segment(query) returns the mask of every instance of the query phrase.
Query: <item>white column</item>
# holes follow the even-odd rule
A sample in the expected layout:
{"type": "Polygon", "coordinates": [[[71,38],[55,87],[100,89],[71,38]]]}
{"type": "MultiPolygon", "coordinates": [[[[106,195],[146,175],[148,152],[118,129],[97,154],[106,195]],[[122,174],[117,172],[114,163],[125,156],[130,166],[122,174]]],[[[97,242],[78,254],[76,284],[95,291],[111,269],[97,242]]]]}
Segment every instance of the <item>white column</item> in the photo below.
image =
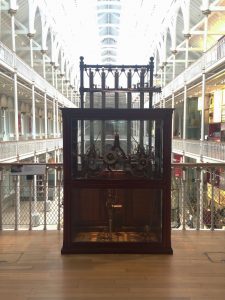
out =
{"type": "Polygon", "coordinates": [[[209,8],[209,0],[202,0],[202,3],[201,10],[204,16],[205,15],[209,15],[211,12],[209,8]]]}
{"type": "Polygon", "coordinates": [[[41,51],[42,57],[43,71],[43,78],[47,79],[46,78],[46,65],[45,67],[46,63],[45,59],[46,51],[47,50],[42,49],[41,51]]]}
{"type": "Polygon", "coordinates": [[[24,134],[25,139],[28,139],[29,130],[28,125],[28,118],[27,113],[25,113],[24,118],[24,122],[25,136],[24,134]]]}
{"type": "Polygon", "coordinates": [[[54,97],[53,102],[53,136],[55,139],[56,135],[56,106],[55,108],[56,104],[56,100],[54,97]]]}
{"type": "Polygon", "coordinates": [[[36,110],[35,105],[35,87],[33,82],[32,85],[32,139],[36,139],[36,118],[35,114],[36,110]]]}
{"type": "Polygon", "coordinates": [[[52,122],[51,124],[52,121],[51,120],[52,114],[49,110],[47,114],[48,114],[48,127],[47,125],[48,131],[48,137],[51,137],[52,135],[52,122]]]}
{"type": "Polygon", "coordinates": [[[58,113],[59,115],[58,108],[58,98],[55,102],[56,110],[56,136],[59,137],[59,116],[58,113]]]}
{"type": "Polygon", "coordinates": [[[13,178],[14,176],[15,186],[15,230],[18,230],[19,229],[20,219],[20,176],[14,175],[13,178]]]}
{"type": "Polygon", "coordinates": [[[204,170],[201,170],[200,181],[200,218],[199,216],[200,220],[200,228],[203,229],[204,227],[203,217],[204,205],[204,170]]]}
{"type": "Polygon", "coordinates": [[[15,35],[15,15],[17,11],[18,10],[10,8],[9,11],[8,11],[11,16],[11,33],[12,49],[14,53],[16,50],[15,35]]]}
{"type": "Polygon", "coordinates": [[[63,80],[64,75],[62,73],[60,74],[61,78],[61,92],[63,95],[64,91],[64,78],[63,80]]]}
{"type": "MultiPolygon", "coordinates": [[[[172,137],[173,139],[174,131],[174,118],[175,114],[173,111],[172,120],[172,131],[171,129],[172,133],[172,137]]],[[[172,90],[172,106],[173,110],[175,105],[174,104],[175,100],[174,93],[172,90]]]]}
{"type": "Polygon", "coordinates": [[[58,89],[58,76],[57,78],[58,70],[58,65],[56,65],[54,66],[55,76],[55,88],[58,89]]]}
{"type": "Polygon", "coordinates": [[[163,94],[162,103],[162,108],[165,108],[166,106],[166,100],[164,95],[163,94]]]}
{"type": "Polygon", "coordinates": [[[189,62],[189,38],[192,36],[188,33],[186,34],[184,34],[185,40],[186,38],[185,43],[185,69],[188,68],[189,62]]]}
{"type": "Polygon", "coordinates": [[[182,128],[181,124],[182,126],[182,120],[181,111],[179,111],[178,116],[179,120],[178,129],[178,134],[180,138],[181,136],[182,128]]]}
{"type": "Polygon", "coordinates": [[[34,66],[33,61],[33,39],[30,39],[30,65],[33,69],[34,66]]]}
{"type": "Polygon", "coordinates": [[[17,73],[15,70],[14,75],[14,114],[15,124],[14,123],[15,128],[14,130],[15,136],[15,140],[17,141],[19,140],[19,136],[18,119],[18,98],[17,81],[17,73]]]}
{"type": "Polygon", "coordinates": [[[70,99],[72,103],[73,101],[73,90],[72,85],[70,90],[71,92],[70,99]]]}
{"type": "MultiPolygon", "coordinates": [[[[202,106],[201,125],[201,138],[200,157],[200,161],[203,162],[203,144],[205,136],[204,124],[205,122],[205,102],[206,84],[206,80],[205,71],[203,68],[202,79],[202,106]]],[[[201,170],[200,181],[199,206],[199,216],[200,228],[204,228],[203,216],[204,204],[204,172],[205,171],[201,170]]]]}
{"type": "Polygon", "coordinates": [[[202,0],[202,10],[205,11],[209,9],[209,0],[202,0]]]}
{"type": "Polygon", "coordinates": [[[30,41],[30,65],[33,69],[34,66],[33,59],[33,41],[34,33],[28,33],[27,35],[30,41]]]}
{"type": "Polygon", "coordinates": [[[38,117],[39,117],[39,138],[43,139],[42,138],[42,114],[41,116],[42,112],[40,109],[40,113],[38,117]]]}
{"type": "Polygon", "coordinates": [[[21,114],[21,135],[24,139],[25,135],[25,113],[23,112],[19,113],[21,114]]]}
{"type": "MultiPolygon", "coordinates": [[[[33,184],[33,191],[34,203],[32,215],[32,226],[36,227],[40,225],[40,215],[37,208],[37,197],[38,199],[37,190],[38,186],[37,185],[37,175],[34,175],[33,184]]],[[[34,156],[34,163],[38,163],[39,161],[35,151],[34,156]]]]}
{"type": "MultiPolygon", "coordinates": [[[[0,113],[1,118],[2,130],[2,140],[5,141],[7,140],[7,133],[6,118],[7,103],[6,101],[5,105],[6,106],[1,106],[1,115],[0,113]]],[[[6,95],[5,98],[6,100],[7,101],[6,95]]]]}
{"type": "MultiPolygon", "coordinates": [[[[33,181],[34,187],[34,196],[33,194],[34,198],[34,208],[33,206],[34,210],[34,213],[38,212],[37,211],[37,175],[34,175],[34,183],[33,181]]],[[[38,162],[38,158],[37,157],[36,152],[34,153],[33,162],[36,163],[38,162]]]]}
{"type": "Polygon", "coordinates": [[[173,50],[172,52],[173,56],[173,70],[172,73],[173,71],[172,79],[174,80],[176,76],[176,58],[177,50],[173,50]]]}
{"type": "Polygon", "coordinates": [[[13,131],[12,124],[12,118],[14,121],[14,116],[12,116],[13,112],[14,112],[13,103],[13,99],[10,97],[8,97],[8,119],[7,117],[8,121],[8,126],[9,138],[10,140],[10,136],[13,131]]]}
{"type": "Polygon", "coordinates": [[[205,119],[205,102],[206,86],[206,79],[205,72],[203,69],[202,80],[202,93],[201,98],[202,96],[202,101],[201,118],[201,141],[204,141],[205,137],[205,127],[204,129],[205,125],[204,127],[205,119]]]}
{"type": "Polygon", "coordinates": [[[66,82],[66,97],[68,100],[68,79],[66,82]]]}
{"type": "Polygon", "coordinates": [[[44,96],[44,135],[46,140],[48,137],[48,122],[47,107],[47,96],[45,91],[44,96]]]}
{"type": "Polygon", "coordinates": [[[163,87],[163,70],[164,68],[162,64],[160,67],[161,72],[160,75],[160,86],[163,87]]]}
{"type": "Polygon", "coordinates": [[[51,66],[52,76],[52,85],[55,86],[55,80],[54,71],[54,67],[55,63],[54,62],[50,62],[51,66]]]}
{"type": "Polygon", "coordinates": [[[166,68],[167,63],[165,62],[164,61],[164,66],[163,70],[164,72],[163,83],[163,87],[167,86],[166,85],[166,81],[167,71],[167,66],[166,68]]]}
{"type": "Polygon", "coordinates": [[[201,189],[201,170],[202,169],[198,168],[196,170],[196,177],[195,181],[196,179],[197,195],[197,207],[196,212],[197,216],[196,225],[196,230],[199,230],[200,229],[200,225],[201,221],[200,212],[202,208],[201,197],[202,192],[201,189]]]}
{"type": "Polygon", "coordinates": [[[185,81],[184,86],[184,99],[183,114],[183,138],[185,141],[186,137],[186,126],[187,110],[187,86],[185,81]]]}
{"type": "Polygon", "coordinates": [[[203,52],[206,52],[207,50],[207,45],[208,29],[208,15],[211,13],[209,9],[205,9],[207,10],[203,10],[202,12],[204,16],[204,28],[203,43],[203,52]]]}

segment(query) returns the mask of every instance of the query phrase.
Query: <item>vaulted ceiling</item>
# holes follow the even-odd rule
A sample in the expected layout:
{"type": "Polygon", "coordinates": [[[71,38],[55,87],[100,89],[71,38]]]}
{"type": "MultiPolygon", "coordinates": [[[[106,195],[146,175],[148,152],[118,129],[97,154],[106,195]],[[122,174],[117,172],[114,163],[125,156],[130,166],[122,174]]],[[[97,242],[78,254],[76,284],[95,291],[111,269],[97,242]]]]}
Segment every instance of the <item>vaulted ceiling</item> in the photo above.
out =
{"type": "MultiPolygon", "coordinates": [[[[135,60],[136,62],[138,54],[140,59],[143,58],[143,54],[148,52],[147,46],[148,46],[147,40],[153,36],[158,28],[157,25],[165,15],[166,10],[169,8],[172,0],[167,1],[159,0],[88,0],[74,0],[78,11],[79,24],[81,25],[84,33],[82,43],[87,46],[82,48],[87,50],[87,54],[83,54],[88,57],[92,54],[96,53],[96,60],[100,59],[102,63],[110,64],[115,63],[130,63],[135,60]]],[[[144,57],[145,63],[146,61],[146,57],[144,57]]]]}
{"type": "Polygon", "coordinates": [[[119,34],[120,25],[121,9],[121,1],[105,1],[97,0],[97,18],[98,30],[100,38],[101,51],[102,63],[112,63],[116,62],[117,51],[117,47],[119,34]]]}

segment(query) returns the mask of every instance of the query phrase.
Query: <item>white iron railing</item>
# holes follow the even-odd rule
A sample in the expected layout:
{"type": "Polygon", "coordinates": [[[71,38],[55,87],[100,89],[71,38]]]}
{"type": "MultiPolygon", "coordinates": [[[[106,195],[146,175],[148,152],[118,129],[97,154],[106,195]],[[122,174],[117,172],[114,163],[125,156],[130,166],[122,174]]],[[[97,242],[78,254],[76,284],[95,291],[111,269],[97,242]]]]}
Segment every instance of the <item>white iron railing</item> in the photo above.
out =
{"type": "MultiPolygon", "coordinates": [[[[63,226],[63,168],[62,164],[32,164],[34,170],[39,166],[45,167],[43,175],[26,176],[19,176],[12,173],[12,167],[16,164],[0,164],[0,230],[12,229],[16,230],[23,229],[40,229],[44,230],[51,229],[60,230],[63,226]]],[[[206,229],[215,230],[213,229],[225,230],[225,164],[214,164],[207,163],[203,164],[172,164],[171,215],[171,227],[183,230],[186,229],[194,229],[199,230],[206,229]]]]}
{"type": "Polygon", "coordinates": [[[44,92],[47,91],[47,92],[50,97],[58,99],[59,103],[66,107],[75,107],[75,105],[63,95],[48,82],[34,70],[24,62],[14,53],[9,49],[1,42],[0,43],[0,64],[2,63],[6,67],[13,72],[15,70],[17,71],[18,75],[27,80],[30,84],[34,82],[35,86],[44,92]]]}
{"type": "MultiPolygon", "coordinates": [[[[203,54],[201,58],[191,65],[174,79],[174,80],[164,87],[162,91],[162,94],[166,97],[170,96],[172,94],[172,90],[174,92],[178,90],[183,88],[185,83],[187,84],[192,82],[194,80],[201,77],[202,76],[202,72],[203,68],[207,73],[207,69],[212,69],[215,64],[220,63],[224,63],[225,55],[225,38],[223,38],[215,45],[211,48],[205,53],[203,54]]],[[[157,99],[155,95],[155,99],[157,99]]]]}
{"type": "Polygon", "coordinates": [[[209,141],[189,140],[177,139],[173,139],[172,142],[172,152],[181,154],[184,153],[189,154],[193,156],[194,154],[196,157],[200,157],[200,153],[203,158],[205,158],[204,157],[208,159],[225,161],[225,143],[223,142],[218,143],[216,142],[209,141]]]}
{"type": "Polygon", "coordinates": [[[19,141],[15,141],[1,142],[0,145],[0,151],[1,155],[0,158],[0,162],[13,162],[18,160],[19,159],[23,159],[34,156],[34,154],[38,155],[43,153],[50,152],[56,149],[62,149],[63,145],[63,143],[62,138],[56,138],[54,139],[45,139],[35,140],[19,141]]]}

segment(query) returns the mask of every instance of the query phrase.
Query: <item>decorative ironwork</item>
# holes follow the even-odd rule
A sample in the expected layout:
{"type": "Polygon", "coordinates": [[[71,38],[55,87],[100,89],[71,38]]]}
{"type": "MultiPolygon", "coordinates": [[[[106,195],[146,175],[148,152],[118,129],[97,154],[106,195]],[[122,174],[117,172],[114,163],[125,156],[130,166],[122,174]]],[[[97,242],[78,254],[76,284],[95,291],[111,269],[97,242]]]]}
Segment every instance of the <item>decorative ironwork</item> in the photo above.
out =
{"type": "MultiPolygon", "coordinates": [[[[91,143],[90,146],[85,154],[81,156],[81,178],[92,178],[90,177],[99,178],[110,177],[109,171],[117,171],[123,172],[124,178],[125,176],[132,177],[136,177],[149,178],[154,173],[154,175],[159,176],[160,174],[155,173],[159,169],[156,167],[157,161],[156,163],[154,152],[142,146],[136,141],[137,146],[132,154],[126,154],[120,145],[120,138],[117,132],[114,137],[114,142],[110,149],[102,155],[100,149],[96,148],[95,143],[91,143]]],[[[75,158],[77,154],[75,151],[73,157],[75,158]]],[[[75,174],[75,171],[72,173],[75,174]]]]}
{"type": "MultiPolygon", "coordinates": [[[[123,65],[95,64],[84,64],[84,57],[80,56],[80,88],[81,104],[81,108],[84,108],[84,93],[90,93],[90,108],[93,108],[93,93],[102,93],[102,108],[104,108],[105,98],[105,93],[114,93],[115,101],[115,108],[119,107],[118,106],[118,94],[123,93],[127,93],[127,99],[130,93],[140,93],[140,107],[144,108],[144,94],[147,93],[148,95],[148,102],[149,100],[148,108],[152,108],[152,96],[154,92],[161,93],[161,87],[153,86],[154,59],[155,58],[151,57],[148,65],[123,65]],[[112,87],[106,84],[106,80],[108,76],[112,76],[112,87]],[[88,79],[89,83],[89,87],[84,87],[85,78],[85,74],[88,79]],[[121,81],[122,77],[125,76],[126,82],[121,81]],[[137,76],[136,80],[133,84],[132,81],[136,75],[137,76]],[[96,83],[98,74],[100,81],[96,83]]],[[[128,102],[128,109],[130,104],[128,102]]]]}

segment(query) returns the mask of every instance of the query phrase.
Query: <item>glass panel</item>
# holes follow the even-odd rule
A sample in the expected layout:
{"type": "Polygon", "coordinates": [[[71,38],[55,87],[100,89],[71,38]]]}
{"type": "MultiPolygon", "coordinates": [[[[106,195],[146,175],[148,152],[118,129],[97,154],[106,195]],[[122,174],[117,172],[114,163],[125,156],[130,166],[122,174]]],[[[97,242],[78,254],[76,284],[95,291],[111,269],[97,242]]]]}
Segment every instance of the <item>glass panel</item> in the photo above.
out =
{"type": "Polygon", "coordinates": [[[146,179],[161,179],[163,172],[163,121],[148,120],[134,120],[130,121],[124,120],[86,120],[84,121],[73,121],[72,126],[72,177],[76,179],[88,179],[86,178],[111,180],[122,179],[135,179],[139,178],[146,179]]]}
{"type": "Polygon", "coordinates": [[[71,238],[73,242],[133,242],[156,243],[162,241],[162,191],[159,189],[98,189],[77,189],[73,189],[72,196],[73,199],[71,212],[72,228],[72,236],[71,238]]]}

